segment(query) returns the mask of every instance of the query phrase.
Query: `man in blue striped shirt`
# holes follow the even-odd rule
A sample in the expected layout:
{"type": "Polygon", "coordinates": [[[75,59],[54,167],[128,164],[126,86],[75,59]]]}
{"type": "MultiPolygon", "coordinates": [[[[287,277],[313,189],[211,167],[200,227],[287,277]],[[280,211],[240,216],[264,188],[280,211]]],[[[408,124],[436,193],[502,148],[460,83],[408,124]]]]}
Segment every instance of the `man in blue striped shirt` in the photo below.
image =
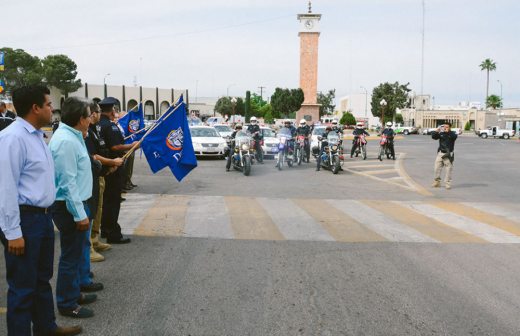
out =
{"type": "Polygon", "coordinates": [[[90,224],[88,207],[86,201],[91,197],[93,180],[92,175],[90,158],[84,140],[90,124],[91,113],[88,102],[75,97],[69,97],[64,102],[61,113],[61,122],[49,144],[55,166],[56,201],[52,209],[53,220],[60,232],[61,254],[59,263],[56,296],[58,309],[61,315],[79,318],[93,317],[93,310],[81,306],[95,301],[97,297],[95,294],[80,294],[80,267],[81,259],[87,240],[87,236],[90,224]]]}
{"type": "Polygon", "coordinates": [[[33,334],[68,335],[75,335],[81,332],[81,328],[77,326],[69,328],[57,327],[55,320],[52,290],[49,282],[53,273],[54,247],[54,233],[52,219],[48,207],[55,201],[54,166],[51,154],[43,139],[42,127],[50,123],[52,112],[49,88],[32,86],[19,88],[13,92],[13,99],[18,117],[12,124],[0,133],[0,238],[5,248],[6,275],[9,288],[7,302],[7,319],[8,335],[22,336],[31,334],[31,322],[33,334]]]}

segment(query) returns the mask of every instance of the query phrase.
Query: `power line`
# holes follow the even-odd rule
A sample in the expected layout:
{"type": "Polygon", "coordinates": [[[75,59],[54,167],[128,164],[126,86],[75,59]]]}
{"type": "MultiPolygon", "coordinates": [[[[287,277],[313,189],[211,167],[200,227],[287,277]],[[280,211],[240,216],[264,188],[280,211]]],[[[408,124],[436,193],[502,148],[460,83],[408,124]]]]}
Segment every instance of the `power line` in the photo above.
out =
{"type": "Polygon", "coordinates": [[[260,94],[262,101],[263,99],[263,89],[267,88],[264,86],[260,86],[258,87],[260,90],[260,94]]]}

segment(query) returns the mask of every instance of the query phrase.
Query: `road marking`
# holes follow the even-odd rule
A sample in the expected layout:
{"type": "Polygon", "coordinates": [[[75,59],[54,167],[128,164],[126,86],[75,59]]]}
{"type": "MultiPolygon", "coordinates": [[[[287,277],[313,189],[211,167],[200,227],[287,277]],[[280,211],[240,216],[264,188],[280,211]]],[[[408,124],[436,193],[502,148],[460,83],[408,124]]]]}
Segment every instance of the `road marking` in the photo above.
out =
{"type": "Polygon", "coordinates": [[[406,153],[400,153],[395,163],[396,169],[397,169],[399,174],[405,181],[409,187],[413,189],[418,193],[424,196],[434,196],[432,195],[434,194],[427,190],[419,184],[417,183],[409,176],[404,167],[404,163],[403,163],[405,156],[406,158],[406,153]]]}
{"type": "Polygon", "coordinates": [[[495,215],[490,214],[479,209],[474,207],[467,206],[463,204],[450,203],[446,202],[437,201],[432,204],[438,207],[456,214],[470,218],[474,220],[500,229],[511,233],[515,235],[520,236],[520,223],[516,223],[510,220],[503,216],[495,215]]]}
{"type": "Polygon", "coordinates": [[[333,207],[325,201],[323,200],[296,199],[294,202],[316,220],[336,241],[345,242],[376,242],[387,241],[384,237],[363,225],[352,217],[333,207]]]}
{"type": "Polygon", "coordinates": [[[406,242],[438,242],[438,241],[421,233],[414,229],[396,222],[386,216],[382,213],[358,201],[352,200],[327,200],[327,202],[346,214],[352,215],[361,223],[380,235],[391,241],[406,242]]]}
{"type": "Polygon", "coordinates": [[[190,197],[188,196],[165,195],[161,195],[156,198],[156,201],[153,206],[149,209],[141,223],[135,230],[134,234],[145,236],[182,236],[184,232],[186,214],[190,197]]]}
{"type": "Polygon", "coordinates": [[[226,205],[223,197],[219,196],[197,196],[190,199],[186,213],[185,226],[185,235],[188,237],[202,237],[206,238],[210,237],[228,239],[234,238],[226,205]]]}
{"type": "Polygon", "coordinates": [[[462,204],[490,213],[497,216],[502,216],[510,220],[520,223],[520,209],[511,209],[508,207],[501,204],[500,206],[498,205],[485,203],[467,202],[463,202],[462,204]]]}
{"type": "Polygon", "coordinates": [[[520,243],[520,238],[510,233],[485,224],[460,215],[454,214],[441,208],[435,206],[431,204],[422,204],[418,202],[403,203],[402,204],[426,216],[437,220],[443,223],[473,235],[490,242],[497,243],[520,243]]]}
{"type": "Polygon", "coordinates": [[[444,243],[485,243],[485,241],[479,238],[444,224],[434,219],[432,219],[401,205],[401,202],[371,201],[362,201],[367,205],[391,217],[395,220],[416,230],[427,236],[444,243]]]}
{"type": "Polygon", "coordinates": [[[231,221],[231,225],[236,239],[265,240],[284,240],[284,237],[262,206],[253,198],[241,197],[225,197],[225,201],[231,221]]]}
{"type": "Polygon", "coordinates": [[[334,238],[329,235],[325,229],[321,226],[306,212],[301,208],[296,205],[293,201],[285,199],[275,199],[259,198],[258,201],[268,213],[285,238],[289,240],[312,241],[334,241],[334,238]]]}
{"type": "Polygon", "coordinates": [[[124,196],[127,200],[122,204],[120,212],[119,221],[121,225],[123,235],[124,234],[133,234],[138,226],[142,223],[144,218],[147,213],[148,212],[143,210],[151,208],[155,203],[158,195],[154,195],[134,193],[128,193],[124,196]]]}
{"type": "Polygon", "coordinates": [[[366,171],[365,173],[370,175],[387,174],[393,173],[397,173],[395,169],[379,169],[381,170],[376,170],[366,171]]]}
{"type": "Polygon", "coordinates": [[[383,168],[390,167],[394,167],[394,164],[388,164],[378,163],[381,161],[377,161],[373,163],[375,164],[359,165],[350,165],[349,163],[349,168],[353,169],[362,168],[375,168],[375,167],[379,168],[379,167],[383,168]]]}

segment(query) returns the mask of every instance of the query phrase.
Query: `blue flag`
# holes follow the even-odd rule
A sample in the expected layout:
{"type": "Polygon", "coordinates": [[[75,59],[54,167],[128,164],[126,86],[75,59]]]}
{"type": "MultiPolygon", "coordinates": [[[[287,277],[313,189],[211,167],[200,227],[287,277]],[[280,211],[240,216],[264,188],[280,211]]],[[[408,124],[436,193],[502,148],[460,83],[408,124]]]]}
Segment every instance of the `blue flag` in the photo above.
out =
{"type": "Polygon", "coordinates": [[[119,123],[122,127],[124,131],[125,137],[131,137],[127,139],[126,138],[125,143],[131,143],[140,140],[145,133],[145,132],[140,130],[145,128],[144,120],[144,116],[142,103],[138,103],[140,104],[135,108],[130,111],[125,115],[119,119],[119,123]]]}
{"type": "Polygon", "coordinates": [[[187,118],[186,113],[186,106],[184,102],[180,101],[179,105],[173,106],[158,120],[154,129],[142,140],[141,147],[144,153],[152,171],[155,173],[168,166],[179,182],[197,166],[197,162],[193,146],[187,118]]]}

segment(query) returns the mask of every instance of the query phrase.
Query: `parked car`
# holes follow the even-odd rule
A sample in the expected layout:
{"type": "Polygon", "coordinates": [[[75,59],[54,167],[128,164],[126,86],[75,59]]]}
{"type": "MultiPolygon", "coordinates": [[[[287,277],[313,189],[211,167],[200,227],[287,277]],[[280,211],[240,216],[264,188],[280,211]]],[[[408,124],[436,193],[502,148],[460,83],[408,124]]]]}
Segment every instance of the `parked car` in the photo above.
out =
{"type": "Polygon", "coordinates": [[[231,135],[233,132],[233,130],[228,125],[220,124],[214,124],[213,126],[223,138],[224,138],[231,135]]]}
{"type": "Polygon", "coordinates": [[[515,134],[515,130],[509,130],[501,129],[497,126],[493,126],[495,127],[488,127],[488,128],[484,130],[480,130],[476,131],[476,134],[482,138],[488,138],[488,137],[508,139],[514,136],[515,134]]]}
{"type": "Polygon", "coordinates": [[[402,134],[406,135],[411,134],[418,134],[418,128],[410,126],[397,126],[393,128],[395,129],[393,130],[397,133],[395,134],[402,134]]]}
{"type": "Polygon", "coordinates": [[[193,145],[196,156],[208,156],[219,157],[224,158],[224,153],[226,146],[226,141],[223,139],[215,128],[208,126],[194,126],[190,127],[190,131],[193,145]]]}
{"type": "Polygon", "coordinates": [[[276,133],[271,128],[267,127],[261,127],[261,131],[263,136],[263,142],[262,147],[264,154],[264,158],[267,157],[273,157],[277,154],[278,150],[277,151],[278,147],[279,140],[276,136],[276,133]],[[277,152],[272,152],[275,151],[277,152]]]}
{"type": "Polygon", "coordinates": [[[325,132],[326,126],[315,126],[312,132],[311,137],[311,149],[319,146],[318,136],[322,136],[325,132]]]}
{"type": "Polygon", "coordinates": [[[189,117],[188,120],[188,124],[191,126],[198,126],[203,125],[203,124],[200,118],[196,117],[189,117]]]}
{"type": "Polygon", "coordinates": [[[425,135],[431,135],[432,132],[437,130],[437,128],[426,128],[422,129],[422,134],[425,135]]]}

